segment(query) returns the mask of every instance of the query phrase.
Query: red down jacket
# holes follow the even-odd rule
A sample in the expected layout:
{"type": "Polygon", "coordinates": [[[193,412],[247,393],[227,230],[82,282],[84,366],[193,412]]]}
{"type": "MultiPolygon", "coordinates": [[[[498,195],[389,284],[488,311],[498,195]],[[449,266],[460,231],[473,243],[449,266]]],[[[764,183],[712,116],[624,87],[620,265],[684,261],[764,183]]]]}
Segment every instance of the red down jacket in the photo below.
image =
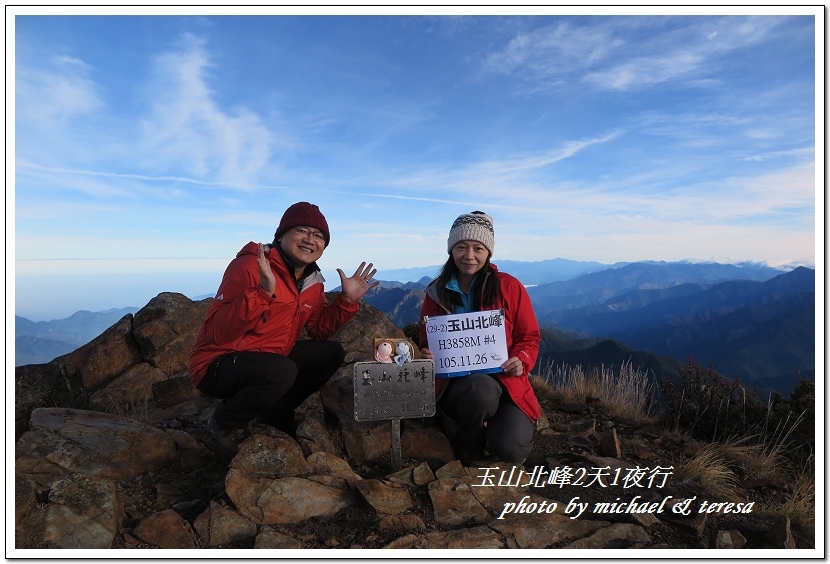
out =
{"type": "Polygon", "coordinates": [[[198,385],[213,360],[227,353],[244,350],[289,355],[303,328],[307,328],[309,336],[315,340],[327,340],[357,313],[360,304],[347,302],[339,293],[330,305],[325,297],[322,273],[317,270],[305,278],[302,289],[298,290],[293,278],[276,248],[267,247],[267,255],[276,280],[274,297],[265,292],[261,286],[257,255],[258,243],[250,242],[240,251],[227,268],[215,297],[196,336],[188,361],[188,372],[194,385],[198,385]]]}

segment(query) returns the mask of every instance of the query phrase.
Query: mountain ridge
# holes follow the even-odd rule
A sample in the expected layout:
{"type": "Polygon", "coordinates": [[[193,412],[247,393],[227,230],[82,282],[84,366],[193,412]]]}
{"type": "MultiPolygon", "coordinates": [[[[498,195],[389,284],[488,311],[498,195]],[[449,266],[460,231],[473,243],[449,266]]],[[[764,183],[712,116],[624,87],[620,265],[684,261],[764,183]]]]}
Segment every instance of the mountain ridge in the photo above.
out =
{"type": "MultiPolygon", "coordinates": [[[[650,260],[609,263],[602,263],[594,261],[579,261],[561,258],[554,258],[541,261],[525,261],[493,259],[493,263],[502,270],[515,276],[527,286],[566,280],[582,275],[609,269],[621,268],[633,264],[667,264],[690,265],[728,264],[750,271],[754,269],[776,271],[780,273],[805,265],[801,264],[783,265],[772,265],[762,261],[743,261],[732,263],[722,263],[715,261],[695,261],[691,260],[671,261],[650,260]]],[[[430,266],[387,270],[383,271],[384,278],[404,282],[415,282],[425,278],[435,278],[443,265],[432,265],[430,266]]]]}
{"type": "MultiPolygon", "coordinates": [[[[591,348],[606,340],[618,343],[620,348],[682,361],[693,355],[703,364],[712,363],[719,373],[749,381],[786,392],[795,373],[814,378],[814,350],[804,345],[814,342],[815,271],[802,266],[786,272],[763,265],[728,265],[709,263],[647,261],[586,273],[568,280],[535,285],[528,288],[540,325],[551,333],[544,338],[540,357],[557,361],[567,358],[582,365],[611,357],[591,348]]],[[[98,312],[78,312],[68,318],[51,322],[32,322],[16,315],[16,365],[47,361],[90,340],[134,308],[124,308],[98,312]],[[87,326],[88,333],[63,350],[59,348],[62,333],[72,322],[87,326]],[[100,324],[92,329],[92,320],[100,324]]],[[[363,301],[384,312],[395,325],[402,328],[417,322],[429,276],[413,282],[383,281],[367,293],[363,301]]],[[[643,362],[659,367],[665,373],[676,369],[677,363],[644,358],[643,362]]],[[[572,267],[572,261],[550,260],[547,265],[562,264],[572,267]]],[[[501,262],[502,269],[516,275],[509,262],[501,262]]],[[[625,359],[623,353],[613,355],[615,365],[625,359]]]]}
{"type": "MultiPolygon", "coordinates": [[[[584,334],[622,341],[633,348],[680,359],[690,355],[706,363],[713,363],[718,371],[765,389],[788,389],[798,376],[814,377],[814,343],[815,271],[802,267],[766,281],[737,280],[711,285],[679,286],[668,291],[640,290],[631,293],[641,299],[629,298],[627,302],[638,302],[641,307],[621,308],[608,308],[602,305],[556,311],[540,316],[542,326],[554,326],[584,334]],[[643,297],[644,293],[653,296],[663,292],[669,297],[651,302],[643,297]]],[[[611,305],[620,303],[630,294],[622,294],[611,305]]]]}

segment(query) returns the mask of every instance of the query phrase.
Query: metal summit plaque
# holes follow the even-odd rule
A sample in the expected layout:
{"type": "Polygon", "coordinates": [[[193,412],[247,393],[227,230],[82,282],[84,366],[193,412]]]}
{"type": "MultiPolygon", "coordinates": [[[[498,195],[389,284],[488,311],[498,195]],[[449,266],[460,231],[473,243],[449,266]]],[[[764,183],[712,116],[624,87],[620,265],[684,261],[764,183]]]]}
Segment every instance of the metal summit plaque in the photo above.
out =
{"type": "Polygon", "coordinates": [[[409,418],[430,417],[435,414],[435,377],[433,360],[410,360],[403,365],[375,362],[357,362],[354,366],[354,416],[357,421],[377,421],[409,418]]]}

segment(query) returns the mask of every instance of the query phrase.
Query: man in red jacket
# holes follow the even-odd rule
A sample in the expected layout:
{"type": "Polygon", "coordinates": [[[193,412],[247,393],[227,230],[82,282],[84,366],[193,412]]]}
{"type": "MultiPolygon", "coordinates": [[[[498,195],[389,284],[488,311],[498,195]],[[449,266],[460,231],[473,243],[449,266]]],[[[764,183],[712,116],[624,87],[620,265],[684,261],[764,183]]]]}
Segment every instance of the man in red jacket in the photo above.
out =
{"type": "Polygon", "coordinates": [[[372,263],[362,262],[350,278],[338,268],[342,290],[329,305],[324,293],[324,279],[316,263],[331,240],[327,221],[316,205],[301,201],[289,207],[283,215],[271,244],[249,242],[228,266],[213,302],[207,312],[189,356],[188,371],[195,386],[206,395],[222,399],[209,419],[206,428],[214,450],[229,458],[235,455],[249,425],[255,419],[295,436],[297,427],[294,410],[309,396],[325,384],[344,361],[345,353],[340,343],[328,339],[356,314],[363,294],[380,282],[368,283],[376,273],[372,263]],[[311,340],[297,340],[304,327],[311,340]]]}

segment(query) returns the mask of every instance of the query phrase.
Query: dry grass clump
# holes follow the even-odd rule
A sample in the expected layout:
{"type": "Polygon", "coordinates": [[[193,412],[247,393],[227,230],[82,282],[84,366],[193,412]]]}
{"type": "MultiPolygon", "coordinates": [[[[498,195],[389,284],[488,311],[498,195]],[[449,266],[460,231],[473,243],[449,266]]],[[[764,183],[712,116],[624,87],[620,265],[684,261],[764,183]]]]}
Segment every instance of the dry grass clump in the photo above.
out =
{"type": "Polygon", "coordinates": [[[529,382],[537,397],[541,401],[547,399],[553,399],[557,396],[546,379],[537,374],[531,374],[529,377],[529,382]]]}
{"type": "Polygon", "coordinates": [[[792,491],[782,505],[781,512],[789,517],[793,524],[805,530],[812,530],[815,524],[815,461],[812,454],[794,482],[792,491]]]}
{"type": "Polygon", "coordinates": [[[714,443],[723,456],[742,470],[744,477],[751,478],[780,480],[783,476],[792,475],[793,471],[792,463],[793,447],[789,440],[791,435],[801,422],[800,415],[791,422],[789,417],[780,423],[772,433],[749,434],[741,436],[734,435],[719,443],[714,443]]]}
{"type": "Polygon", "coordinates": [[[740,436],[734,435],[721,442],[713,443],[722,456],[726,459],[733,462],[740,462],[757,455],[758,451],[762,449],[761,445],[754,442],[755,437],[751,436],[740,436]]]}
{"type": "Polygon", "coordinates": [[[675,475],[679,478],[691,481],[700,485],[704,491],[723,500],[731,501],[737,498],[739,483],[735,473],[719,449],[717,444],[705,444],[694,456],[676,468],[675,475]]]}
{"type": "Polygon", "coordinates": [[[646,372],[633,368],[630,362],[622,364],[618,372],[604,366],[599,370],[595,369],[588,374],[579,366],[574,367],[562,365],[556,368],[551,362],[543,368],[537,379],[547,384],[552,396],[582,403],[599,400],[610,415],[624,419],[636,424],[654,421],[649,412],[652,405],[652,387],[646,372]]]}
{"type": "Polygon", "coordinates": [[[128,401],[120,401],[111,394],[108,394],[109,405],[108,412],[121,417],[138,421],[143,423],[147,423],[152,420],[152,402],[148,398],[138,399],[132,399],[128,401]]]}

